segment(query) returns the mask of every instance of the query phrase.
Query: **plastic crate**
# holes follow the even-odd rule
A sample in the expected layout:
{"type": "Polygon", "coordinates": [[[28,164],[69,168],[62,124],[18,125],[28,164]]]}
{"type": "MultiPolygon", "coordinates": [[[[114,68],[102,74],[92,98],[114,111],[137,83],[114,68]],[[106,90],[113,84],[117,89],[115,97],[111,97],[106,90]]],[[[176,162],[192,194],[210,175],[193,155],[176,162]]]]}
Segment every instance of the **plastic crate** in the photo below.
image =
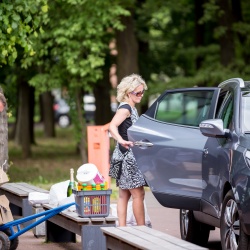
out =
{"type": "Polygon", "coordinates": [[[113,190],[109,189],[107,190],[101,190],[83,191],[79,191],[73,190],[74,195],[75,193],[76,210],[79,216],[82,217],[105,217],[109,215],[110,201],[110,196],[113,190]]]}

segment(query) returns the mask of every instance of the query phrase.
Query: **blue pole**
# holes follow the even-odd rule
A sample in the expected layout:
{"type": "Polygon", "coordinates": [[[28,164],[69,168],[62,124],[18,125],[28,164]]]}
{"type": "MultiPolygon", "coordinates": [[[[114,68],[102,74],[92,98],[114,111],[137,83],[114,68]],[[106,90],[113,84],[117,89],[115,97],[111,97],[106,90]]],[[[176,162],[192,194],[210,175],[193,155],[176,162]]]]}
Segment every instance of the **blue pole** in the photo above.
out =
{"type": "Polygon", "coordinates": [[[10,228],[12,233],[12,235],[8,238],[11,240],[15,239],[15,238],[29,230],[34,227],[50,218],[64,210],[69,207],[76,204],[75,203],[75,202],[67,204],[66,204],[62,206],[51,209],[37,214],[31,215],[27,217],[23,218],[13,221],[7,223],[1,226],[0,227],[0,231],[4,231],[6,229],[10,228]],[[36,218],[41,217],[41,216],[45,216],[44,217],[33,223],[29,225],[21,230],[20,231],[18,226],[18,232],[14,233],[13,226],[15,226],[36,218]]]}

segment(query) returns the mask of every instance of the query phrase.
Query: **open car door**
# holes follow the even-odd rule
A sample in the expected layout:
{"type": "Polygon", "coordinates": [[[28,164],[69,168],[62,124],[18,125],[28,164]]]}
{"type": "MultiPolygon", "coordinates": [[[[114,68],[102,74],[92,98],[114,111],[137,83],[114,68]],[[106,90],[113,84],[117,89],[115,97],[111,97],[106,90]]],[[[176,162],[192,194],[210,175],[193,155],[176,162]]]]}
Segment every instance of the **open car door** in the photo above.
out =
{"type": "Polygon", "coordinates": [[[203,189],[206,187],[206,183],[202,179],[202,156],[207,137],[201,134],[199,127],[201,121],[214,118],[215,112],[215,108],[218,98],[219,92],[219,88],[190,88],[188,89],[179,89],[167,91],[158,98],[145,114],[142,115],[134,125],[129,128],[128,132],[129,140],[135,142],[133,150],[139,168],[142,172],[151,190],[159,202],[164,206],[174,208],[178,208],[194,210],[200,210],[200,203],[203,189]]]}

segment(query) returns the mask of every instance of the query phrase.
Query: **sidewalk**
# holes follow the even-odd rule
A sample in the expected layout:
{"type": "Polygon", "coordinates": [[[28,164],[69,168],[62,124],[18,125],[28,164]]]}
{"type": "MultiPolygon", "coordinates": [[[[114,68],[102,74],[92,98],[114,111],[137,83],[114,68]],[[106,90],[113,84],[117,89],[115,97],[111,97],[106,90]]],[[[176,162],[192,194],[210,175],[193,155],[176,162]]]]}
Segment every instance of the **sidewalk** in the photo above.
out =
{"type": "MultiPolygon", "coordinates": [[[[147,210],[151,220],[152,226],[155,229],[179,238],[180,238],[179,225],[179,210],[166,208],[160,205],[151,192],[152,191],[146,191],[145,202],[146,200],[147,210]]],[[[25,233],[19,237],[19,243],[18,250],[31,250],[35,249],[40,250],[63,250],[61,249],[70,250],[74,250],[81,249],[81,236],[77,237],[78,243],[45,243],[44,238],[37,238],[33,236],[32,230],[25,233]]],[[[210,233],[215,235],[215,240],[220,239],[217,237],[218,233],[217,231],[210,233]]]]}

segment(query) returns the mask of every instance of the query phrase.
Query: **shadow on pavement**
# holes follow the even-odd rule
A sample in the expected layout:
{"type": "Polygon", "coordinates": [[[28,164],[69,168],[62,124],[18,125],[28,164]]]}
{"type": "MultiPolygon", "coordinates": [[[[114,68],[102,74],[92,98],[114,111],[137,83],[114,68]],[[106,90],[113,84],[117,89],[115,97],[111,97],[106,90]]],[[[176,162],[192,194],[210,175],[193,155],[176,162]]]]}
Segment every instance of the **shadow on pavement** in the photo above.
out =
{"type": "Polygon", "coordinates": [[[221,246],[221,242],[215,241],[209,241],[209,244],[208,242],[207,248],[209,248],[211,250],[222,250],[221,246]]]}

